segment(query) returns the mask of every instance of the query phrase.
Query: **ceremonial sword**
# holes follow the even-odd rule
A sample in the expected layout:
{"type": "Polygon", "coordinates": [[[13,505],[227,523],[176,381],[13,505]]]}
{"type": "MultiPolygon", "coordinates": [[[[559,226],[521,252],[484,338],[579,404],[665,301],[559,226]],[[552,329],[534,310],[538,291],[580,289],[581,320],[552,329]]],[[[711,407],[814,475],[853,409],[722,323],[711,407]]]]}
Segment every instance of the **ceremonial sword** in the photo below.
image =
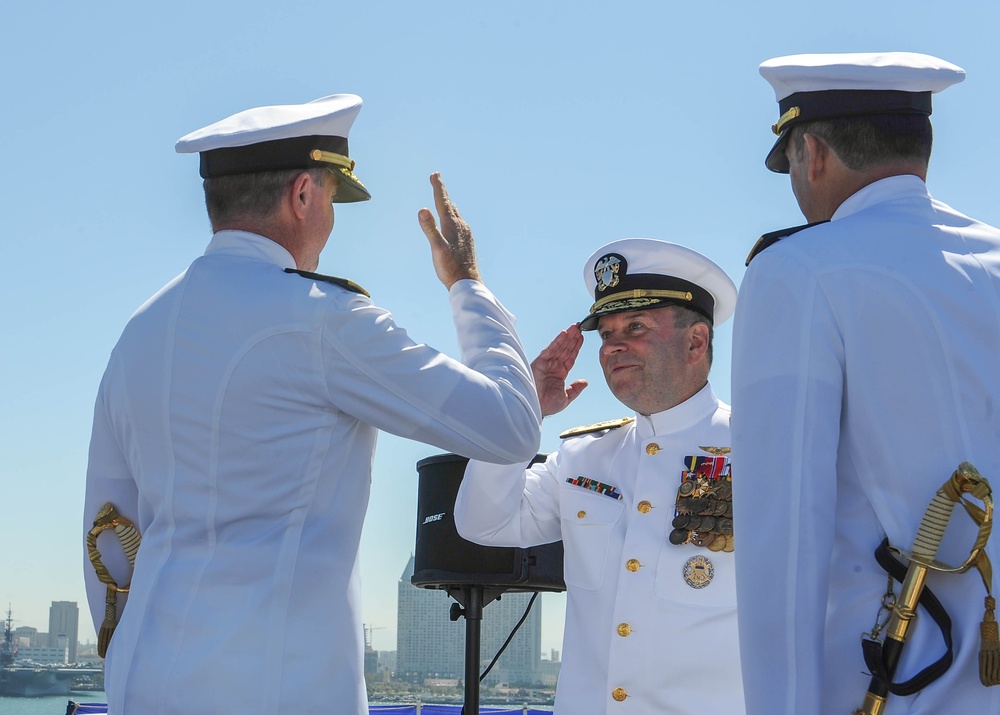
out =
{"type": "MultiPolygon", "coordinates": [[[[950,573],[962,573],[978,563],[988,540],[992,527],[993,502],[989,483],[969,462],[963,462],[946,483],[939,489],[926,510],[915,538],[911,553],[899,551],[910,560],[910,564],[886,627],[886,636],[880,652],[885,671],[879,675],[873,674],[861,708],[854,711],[852,715],[881,715],[884,710],[894,674],[923,590],[928,569],[950,573]],[[954,508],[960,501],[980,527],[977,538],[968,559],[958,567],[950,567],[935,560],[939,548],[954,508]],[[962,498],[966,493],[984,502],[983,511],[969,504],[962,498]]],[[[878,626],[873,634],[877,637],[878,626]]]]}
{"type": "Polygon", "coordinates": [[[135,560],[141,541],[141,536],[132,522],[120,514],[112,503],[107,502],[100,510],[93,523],[93,527],[88,533],[86,539],[89,558],[100,581],[106,585],[105,617],[98,634],[98,653],[101,658],[105,658],[110,641],[118,622],[117,607],[118,593],[129,593],[129,584],[119,585],[104,564],[97,543],[99,535],[105,530],[113,529],[121,545],[130,566],[134,568],[135,560]]]}

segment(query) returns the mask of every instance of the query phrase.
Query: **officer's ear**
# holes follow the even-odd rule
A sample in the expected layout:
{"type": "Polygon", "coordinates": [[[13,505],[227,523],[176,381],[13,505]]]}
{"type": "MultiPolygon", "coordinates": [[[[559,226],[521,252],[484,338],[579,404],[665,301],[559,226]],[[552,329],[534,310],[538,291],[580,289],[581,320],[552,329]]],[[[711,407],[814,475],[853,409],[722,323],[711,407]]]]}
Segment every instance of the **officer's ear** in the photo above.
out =
{"type": "Polygon", "coordinates": [[[827,171],[829,161],[835,157],[828,143],[822,137],[806,132],[803,136],[803,152],[802,161],[806,164],[808,181],[813,182],[817,181],[827,171]]]}
{"type": "Polygon", "coordinates": [[[700,361],[706,354],[708,350],[710,341],[710,331],[709,326],[705,323],[700,321],[694,323],[687,329],[688,343],[688,353],[689,363],[693,365],[700,361]]]}
{"type": "Polygon", "coordinates": [[[303,171],[297,175],[290,185],[285,196],[285,200],[288,204],[293,214],[296,218],[301,220],[305,217],[311,194],[314,182],[313,178],[308,171],[303,171]]]}

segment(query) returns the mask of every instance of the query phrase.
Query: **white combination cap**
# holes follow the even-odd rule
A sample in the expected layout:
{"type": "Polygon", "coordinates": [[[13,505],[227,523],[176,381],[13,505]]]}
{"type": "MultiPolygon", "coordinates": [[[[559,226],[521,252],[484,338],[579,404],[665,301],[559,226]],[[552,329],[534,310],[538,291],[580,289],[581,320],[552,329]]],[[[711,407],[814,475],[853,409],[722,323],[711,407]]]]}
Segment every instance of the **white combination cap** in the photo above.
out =
{"type": "Polygon", "coordinates": [[[764,162],[770,170],[780,173],[788,173],[788,164],[784,151],[789,129],[796,124],[816,120],[880,114],[911,114],[927,116],[931,115],[931,95],[963,80],[966,74],[960,67],[930,55],[906,52],[873,53],[803,54],[774,58],[761,63],[759,73],[772,85],[779,108],[779,119],[771,128],[779,137],[764,162]]]}
{"type": "Polygon", "coordinates": [[[370,199],[370,193],[352,172],[356,163],[349,158],[348,145],[349,132],[362,106],[362,98],[352,94],[334,94],[302,104],[265,106],[243,111],[184,136],[176,142],[175,148],[178,153],[200,153],[200,174],[204,179],[236,174],[294,169],[327,168],[341,181],[334,201],[344,203],[370,199]]]}
{"type": "Polygon", "coordinates": [[[697,251],[675,243],[651,238],[625,238],[603,245],[588,260],[584,269],[584,280],[589,294],[593,295],[595,302],[580,325],[582,330],[595,330],[601,316],[622,312],[645,310],[673,305],[686,307],[705,315],[715,326],[723,323],[733,314],[738,293],[735,284],[721,267],[697,251]]]}

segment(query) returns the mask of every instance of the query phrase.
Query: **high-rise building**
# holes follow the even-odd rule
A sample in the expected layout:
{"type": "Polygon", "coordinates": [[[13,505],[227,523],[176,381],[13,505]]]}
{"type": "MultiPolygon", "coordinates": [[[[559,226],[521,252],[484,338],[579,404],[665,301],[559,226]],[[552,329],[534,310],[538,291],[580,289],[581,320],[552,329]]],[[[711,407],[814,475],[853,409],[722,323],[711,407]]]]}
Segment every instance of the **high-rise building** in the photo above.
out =
{"type": "Polygon", "coordinates": [[[67,663],[75,663],[77,656],[78,634],[79,610],[76,602],[55,601],[51,603],[49,615],[49,646],[61,648],[65,645],[67,652],[67,663]]]}
{"type": "Polygon", "coordinates": [[[376,674],[378,672],[379,668],[378,652],[369,648],[364,651],[364,673],[366,677],[376,674]]]}
{"type": "MultiPolygon", "coordinates": [[[[396,676],[415,683],[431,678],[464,679],[466,624],[465,618],[450,621],[451,604],[456,602],[443,590],[418,588],[409,583],[414,571],[414,560],[411,556],[398,584],[396,676]]],[[[541,601],[537,598],[526,619],[486,679],[486,683],[534,684],[540,681],[539,669],[541,644],[541,601]]],[[[481,631],[480,673],[488,666],[524,613],[533,594],[507,592],[484,608],[481,631]]]]}
{"type": "Polygon", "coordinates": [[[378,651],[378,665],[380,670],[387,671],[393,674],[396,670],[396,651],[386,651],[378,651]]]}

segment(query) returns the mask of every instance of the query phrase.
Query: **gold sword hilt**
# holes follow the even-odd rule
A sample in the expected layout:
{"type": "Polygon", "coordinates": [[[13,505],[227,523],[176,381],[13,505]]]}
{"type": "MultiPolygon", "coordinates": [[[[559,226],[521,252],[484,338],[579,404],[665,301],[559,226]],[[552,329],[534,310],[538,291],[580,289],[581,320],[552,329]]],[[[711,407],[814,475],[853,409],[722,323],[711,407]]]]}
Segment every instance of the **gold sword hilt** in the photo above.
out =
{"type": "MultiPolygon", "coordinates": [[[[928,570],[950,573],[962,573],[975,565],[989,538],[992,527],[993,500],[989,483],[969,462],[962,462],[946,483],[938,490],[925,511],[913,543],[912,552],[897,551],[909,559],[910,564],[886,627],[886,634],[883,651],[888,681],[892,679],[910,626],[915,616],[920,596],[923,590],[928,570]],[[952,567],[937,561],[936,557],[955,506],[960,503],[980,526],[976,539],[969,556],[960,566],[952,567]],[[966,494],[978,499],[985,505],[981,509],[965,500],[966,494]]],[[[860,709],[854,711],[852,715],[882,715],[889,691],[889,683],[873,676],[860,709]]]]}
{"type": "Polygon", "coordinates": [[[103,562],[97,543],[99,535],[110,528],[114,531],[130,565],[134,568],[136,556],[141,542],[141,536],[132,522],[120,514],[110,501],[101,508],[86,539],[89,558],[99,580],[106,585],[105,617],[98,633],[98,653],[101,658],[105,657],[111,638],[118,622],[117,611],[117,594],[129,592],[129,584],[119,585],[103,562]]]}
{"type": "Polygon", "coordinates": [[[937,492],[928,507],[922,520],[913,544],[912,553],[900,552],[912,562],[933,570],[949,573],[962,573],[973,567],[981,552],[985,547],[991,534],[993,517],[993,500],[989,482],[969,462],[962,462],[952,476],[937,492]],[[961,503],[972,518],[981,525],[969,556],[960,566],[953,567],[934,560],[955,506],[961,503]],[[983,504],[982,510],[965,499],[967,495],[980,500],[983,504]]]}

